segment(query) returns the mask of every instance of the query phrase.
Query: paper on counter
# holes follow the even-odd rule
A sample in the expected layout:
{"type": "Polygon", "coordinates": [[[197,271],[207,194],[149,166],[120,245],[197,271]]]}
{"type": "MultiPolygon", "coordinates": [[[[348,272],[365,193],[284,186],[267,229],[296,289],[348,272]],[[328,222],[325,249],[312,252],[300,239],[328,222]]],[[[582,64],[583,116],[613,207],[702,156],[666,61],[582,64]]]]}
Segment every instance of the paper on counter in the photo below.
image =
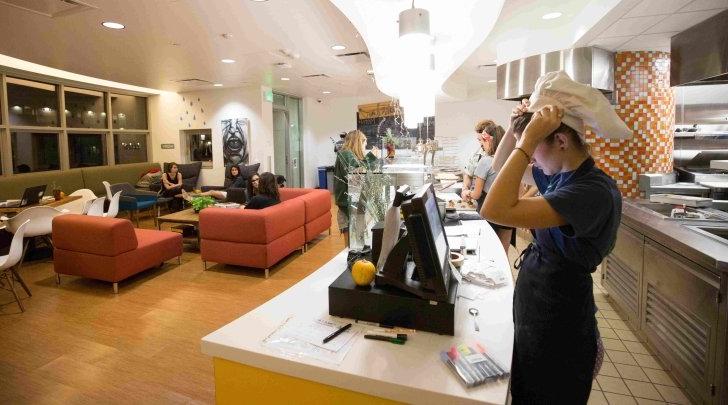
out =
{"type": "Polygon", "coordinates": [[[357,328],[350,328],[324,345],[323,339],[339,329],[343,324],[325,319],[307,318],[292,318],[288,319],[271,334],[263,340],[262,344],[290,356],[311,358],[328,363],[340,365],[353,345],[358,332],[357,328]]]}

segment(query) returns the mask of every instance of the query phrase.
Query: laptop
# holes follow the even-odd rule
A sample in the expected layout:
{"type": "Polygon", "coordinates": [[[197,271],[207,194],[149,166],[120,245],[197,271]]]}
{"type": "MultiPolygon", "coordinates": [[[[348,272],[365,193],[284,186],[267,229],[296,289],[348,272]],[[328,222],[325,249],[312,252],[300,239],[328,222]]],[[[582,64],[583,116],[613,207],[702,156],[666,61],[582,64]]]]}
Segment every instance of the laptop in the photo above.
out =
{"type": "Polygon", "coordinates": [[[226,202],[232,202],[243,205],[246,203],[247,197],[247,193],[245,189],[241,188],[231,188],[227,190],[227,197],[226,202]]]}
{"type": "Polygon", "coordinates": [[[40,185],[42,186],[37,186],[26,188],[25,190],[19,206],[22,207],[30,205],[38,204],[44,195],[46,189],[46,185],[40,185]]]}

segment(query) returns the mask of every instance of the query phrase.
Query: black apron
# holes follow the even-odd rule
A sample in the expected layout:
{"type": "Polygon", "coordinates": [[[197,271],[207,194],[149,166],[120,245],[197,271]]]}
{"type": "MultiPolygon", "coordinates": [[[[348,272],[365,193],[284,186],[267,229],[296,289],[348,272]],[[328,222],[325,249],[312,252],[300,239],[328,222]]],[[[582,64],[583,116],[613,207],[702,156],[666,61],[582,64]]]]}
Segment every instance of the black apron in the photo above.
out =
{"type": "Polygon", "coordinates": [[[515,286],[513,307],[514,325],[514,346],[511,377],[511,393],[514,404],[586,404],[591,389],[597,351],[597,328],[592,286],[591,270],[533,242],[521,255],[516,266],[520,271],[515,286]]]}

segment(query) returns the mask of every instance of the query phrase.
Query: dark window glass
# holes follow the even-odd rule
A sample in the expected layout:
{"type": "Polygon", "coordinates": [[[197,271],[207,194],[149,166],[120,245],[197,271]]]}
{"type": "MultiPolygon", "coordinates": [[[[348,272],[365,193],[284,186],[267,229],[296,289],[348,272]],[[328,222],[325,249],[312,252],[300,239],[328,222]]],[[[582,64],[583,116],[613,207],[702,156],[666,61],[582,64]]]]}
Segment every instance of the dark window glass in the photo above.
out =
{"type": "Polygon", "coordinates": [[[113,129],[147,129],[147,115],[146,98],[142,97],[111,94],[111,108],[113,129]]]}
{"type": "Polygon", "coordinates": [[[114,136],[115,164],[135,163],[147,162],[147,138],[146,134],[115,133],[114,136]]]}
{"type": "Polygon", "coordinates": [[[70,168],[74,168],[96,166],[107,165],[106,152],[106,134],[78,134],[69,133],[68,138],[69,158],[70,168]]]}
{"type": "Polygon", "coordinates": [[[212,139],[211,133],[187,133],[188,161],[212,162],[212,139]]]}
{"type": "Polygon", "coordinates": [[[104,98],[104,93],[100,92],[66,87],[64,92],[65,100],[65,104],[66,126],[70,128],[107,128],[106,124],[107,120],[104,98]]]}
{"type": "Polygon", "coordinates": [[[54,170],[59,170],[59,138],[57,133],[18,132],[14,131],[11,136],[13,167],[14,173],[23,173],[54,170]]]}
{"type": "Polygon", "coordinates": [[[58,114],[58,98],[55,85],[41,83],[20,79],[7,77],[7,91],[9,111],[9,124],[21,126],[41,126],[56,127],[60,126],[58,114]]]}

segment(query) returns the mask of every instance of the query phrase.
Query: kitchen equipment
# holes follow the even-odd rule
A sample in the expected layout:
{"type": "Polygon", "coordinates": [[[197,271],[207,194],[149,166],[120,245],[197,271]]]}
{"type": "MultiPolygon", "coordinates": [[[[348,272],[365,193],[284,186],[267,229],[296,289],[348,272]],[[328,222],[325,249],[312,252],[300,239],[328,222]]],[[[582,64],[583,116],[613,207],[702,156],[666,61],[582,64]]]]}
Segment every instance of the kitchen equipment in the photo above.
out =
{"type": "Polygon", "coordinates": [[[691,207],[710,207],[712,204],[712,199],[700,197],[679,195],[675,194],[654,194],[650,196],[650,201],[654,202],[677,205],[683,205],[691,207]]]}
{"type": "Polygon", "coordinates": [[[710,198],[714,200],[728,200],[728,181],[703,181],[699,183],[699,185],[710,188],[710,198]]]}

